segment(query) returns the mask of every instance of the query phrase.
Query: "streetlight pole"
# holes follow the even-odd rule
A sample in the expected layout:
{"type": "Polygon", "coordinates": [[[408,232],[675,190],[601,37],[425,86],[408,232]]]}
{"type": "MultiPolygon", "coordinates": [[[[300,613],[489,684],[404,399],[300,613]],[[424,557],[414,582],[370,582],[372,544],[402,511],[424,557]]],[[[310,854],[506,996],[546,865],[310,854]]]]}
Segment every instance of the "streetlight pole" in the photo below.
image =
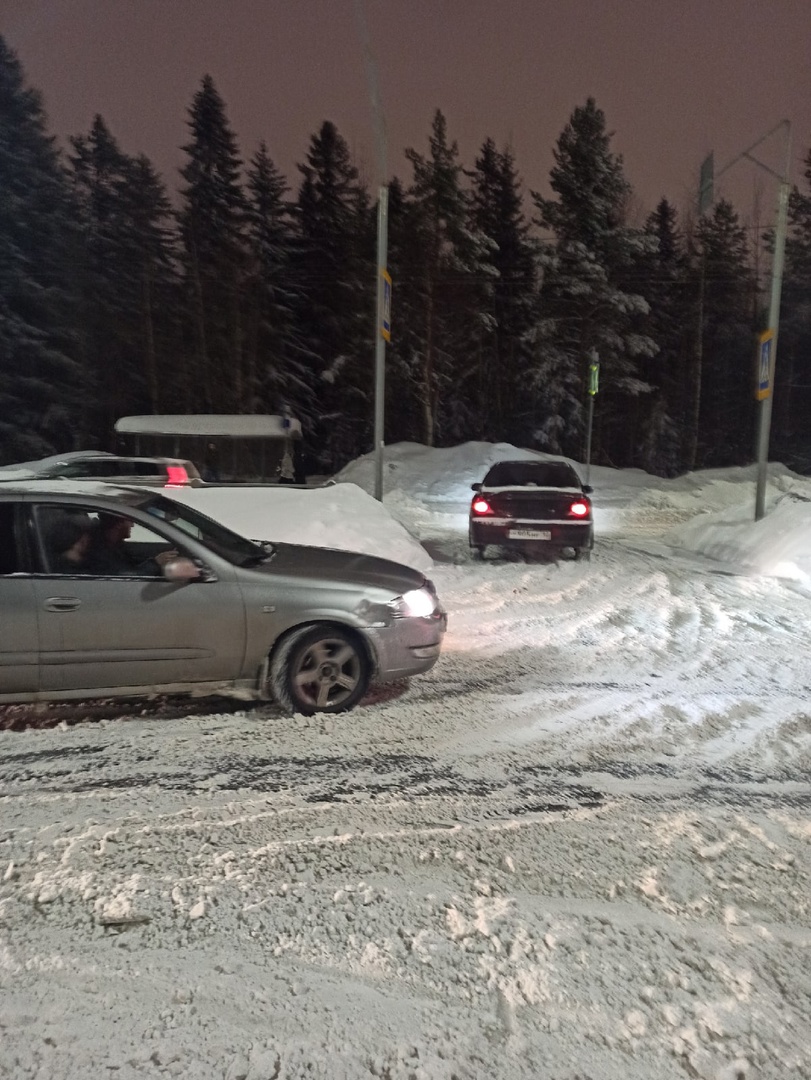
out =
{"type": "Polygon", "coordinates": [[[791,133],[789,121],[784,121],[786,128],[786,154],[783,174],[780,178],[776,231],[773,258],[768,329],[773,332],[769,377],[769,393],[760,401],[757,442],[757,467],[755,521],[761,520],[765,513],[765,496],[768,467],[768,455],[774,386],[777,343],[787,227],[789,195],[789,178],[791,158],[791,133]]]}
{"type": "Polygon", "coordinates": [[[699,214],[703,213],[713,202],[713,181],[725,173],[742,158],[746,158],[778,179],[779,183],[778,205],[771,279],[768,335],[771,339],[768,369],[757,396],[759,401],[757,432],[757,462],[755,512],[755,521],[761,520],[765,514],[765,496],[768,468],[768,457],[780,308],[790,186],[791,144],[791,126],[789,120],[783,120],[731,161],[714,177],[711,154],[702,165],[699,193],[699,214]],[[786,132],[785,161],[782,173],[778,173],[752,155],[753,151],[781,128],[786,132]]]}
{"type": "Polygon", "coordinates": [[[385,409],[385,348],[390,336],[389,312],[391,291],[391,280],[387,271],[388,220],[387,146],[384,115],[380,101],[376,70],[366,23],[363,0],[356,0],[356,14],[363,45],[368,86],[374,121],[379,176],[377,229],[375,340],[375,359],[374,434],[375,472],[374,497],[381,502],[383,495],[383,464],[385,409]]]}
{"type": "Polygon", "coordinates": [[[375,475],[374,497],[380,502],[383,497],[383,472],[385,405],[385,350],[389,334],[387,313],[391,282],[387,272],[388,204],[388,185],[380,184],[378,192],[377,242],[377,290],[375,328],[376,341],[375,352],[375,400],[374,419],[375,475]]]}

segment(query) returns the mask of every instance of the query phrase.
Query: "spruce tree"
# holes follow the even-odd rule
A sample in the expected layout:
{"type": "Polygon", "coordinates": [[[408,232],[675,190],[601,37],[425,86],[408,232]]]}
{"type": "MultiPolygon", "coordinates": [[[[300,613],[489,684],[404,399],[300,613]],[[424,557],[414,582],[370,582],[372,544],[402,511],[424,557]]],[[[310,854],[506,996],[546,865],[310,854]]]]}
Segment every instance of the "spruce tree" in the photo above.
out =
{"type": "Polygon", "coordinates": [[[811,467],[811,440],[808,433],[807,418],[811,412],[811,150],[804,161],[804,189],[796,188],[790,196],[788,234],[786,242],[785,260],[773,406],[772,441],[775,454],[803,472],[808,472],[811,467]]]}
{"type": "Polygon", "coordinates": [[[245,235],[247,205],[240,180],[241,165],[235,136],[228,125],[224,103],[210,76],[206,75],[193,99],[188,118],[191,139],[183,148],[189,159],[180,171],[186,186],[181,189],[179,219],[182,248],[182,266],[191,362],[186,373],[186,401],[188,411],[235,412],[246,410],[249,396],[245,386],[244,353],[243,292],[247,262],[245,235]]]}
{"type": "Polygon", "coordinates": [[[246,322],[246,382],[250,392],[253,411],[278,413],[287,405],[297,418],[311,406],[312,382],[309,370],[299,362],[300,351],[295,348],[295,313],[300,300],[292,272],[294,237],[290,206],[287,201],[288,185],[262,142],[250,163],[247,174],[248,220],[247,236],[251,259],[246,285],[248,304],[246,322]]]}
{"type": "Polygon", "coordinates": [[[122,249],[137,291],[134,299],[136,359],[142,396],[131,400],[128,407],[135,412],[172,412],[181,407],[183,398],[175,386],[181,348],[181,299],[177,268],[177,243],[172,209],[163,183],[146,155],[140,155],[133,159],[127,159],[119,187],[119,196],[126,225],[122,249]]]}
{"type": "Polygon", "coordinates": [[[297,358],[311,372],[316,396],[303,420],[312,434],[311,443],[319,448],[319,468],[334,470],[371,445],[374,341],[375,270],[373,220],[365,188],[361,185],[346,142],[331,121],[325,121],[311,140],[305,163],[298,165],[303,177],[297,200],[298,244],[293,266],[294,278],[300,289],[296,342],[297,358]]]}
{"type": "Polygon", "coordinates": [[[96,115],[88,135],[72,137],[71,176],[78,206],[81,235],[77,265],[77,284],[80,295],[80,337],[84,366],[92,387],[92,397],[96,407],[87,411],[84,423],[88,431],[111,431],[118,416],[131,411],[130,405],[143,403],[145,396],[143,367],[138,352],[140,281],[139,269],[132,249],[136,238],[125,201],[128,197],[132,162],[121,150],[101,116],[96,115]]]}
{"type": "Polygon", "coordinates": [[[482,337],[476,395],[479,403],[479,437],[523,443],[530,438],[533,424],[532,396],[528,393],[531,352],[529,338],[533,318],[536,284],[535,251],[523,213],[520,186],[512,154],[509,150],[498,152],[489,138],[483,145],[472,175],[472,220],[474,228],[486,238],[491,245],[487,261],[492,273],[490,318],[485,323],[488,333],[482,337]]]}
{"type": "Polygon", "coordinates": [[[698,431],[698,465],[718,467],[744,464],[752,461],[755,435],[753,301],[756,285],[749,264],[749,249],[745,231],[732,204],[721,199],[696,227],[697,255],[693,274],[704,274],[701,327],[703,360],[698,431]]]}
{"type": "Polygon", "coordinates": [[[419,292],[418,353],[423,441],[432,446],[437,441],[447,443],[470,437],[476,431],[475,392],[483,340],[492,329],[491,298],[493,271],[488,261],[493,246],[484,235],[471,226],[469,193],[462,186],[463,173],[456,142],[449,142],[445,116],[437,109],[432,125],[428,155],[424,156],[409,148],[405,153],[413,167],[413,181],[408,194],[415,209],[412,219],[421,251],[417,285],[419,292]]]}
{"type": "Polygon", "coordinates": [[[37,457],[72,446],[81,396],[81,368],[77,361],[70,280],[74,212],[67,180],[51,136],[47,134],[45,115],[39,93],[25,85],[22,68],[15,54],[0,35],[0,463],[8,463],[37,457]]]}
{"type": "Polygon", "coordinates": [[[655,243],[653,249],[642,253],[636,261],[634,271],[650,310],[644,318],[646,329],[655,341],[659,350],[655,357],[640,359],[640,371],[654,389],[652,394],[635,399],[640,409],[638,459],[635,464],[657,475],[674,476],[684,470],[689,410],[689,352],[691,341],[690,327],[694,313],[686,281],[687,263],[684,239],[678,227],[676,209],[664,197],[647,219],[645,230],[655,243]]]}
{"type": "Polygon", "coordinates": [[[385,432],[387,442],[416,440],[424,430],[422,347],[422,278],[423,253],[419,227],[419,208],[408,198],[401,182],[395,178],[389,185],[388,226],[388,266],[392,279],[392,326],[391,341],[386,350],[386,374],[385,379],[386,415],[385,432]]]}
{"type": "Polygon", "coordinates": [[[548,450],[581,458],[584,446],[584,409],[590,358],[596,354],[600,362],[600,391],[593,443],[593,456],[621,466],[630,460],[639,434],[627,423],[629,403],[639,394],[650,392],[650,384],[640,378],[639,359],[656,354],[656,343],[638,328],[638,317],[648,313],[647,302],[627,279],[637,256],[651,247],[651,239],[625,223],[626,208],[631,189],[623,174],[622,159],[612,153],[603,113],[590,98],[584,107],[576,108],[557,143],[550,183],[556,198],[548,199],[533,192],[540,227],[547,233],[542,249],[543,280],[540,311],[535,326],[536,362],[534,378],[540,402],[540,416],[535,434],[539,445],[548,450]]]}

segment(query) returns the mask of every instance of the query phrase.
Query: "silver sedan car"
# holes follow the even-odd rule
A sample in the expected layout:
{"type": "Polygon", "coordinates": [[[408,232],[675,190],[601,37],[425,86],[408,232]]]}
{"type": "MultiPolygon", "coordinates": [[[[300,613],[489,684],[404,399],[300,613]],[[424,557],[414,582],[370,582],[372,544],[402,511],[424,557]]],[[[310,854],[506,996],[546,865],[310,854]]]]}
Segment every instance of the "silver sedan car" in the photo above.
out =
{"type": "Polygon", "coordinates": [[[2,484],[0,495],[0,703],[79,700],[95,697],[182,693],[235,695],[247,699],[274,698],[287,710],[308,714],[345,711],[361,701],[371,682],[389,682],[430,670],[439,655],[447,618],[431,582],[415,569],[381,558],[335,550],[248,540],[195,510],[151,491],[85,485],[69,494],[59,482],[26,485],[2,484]]]}

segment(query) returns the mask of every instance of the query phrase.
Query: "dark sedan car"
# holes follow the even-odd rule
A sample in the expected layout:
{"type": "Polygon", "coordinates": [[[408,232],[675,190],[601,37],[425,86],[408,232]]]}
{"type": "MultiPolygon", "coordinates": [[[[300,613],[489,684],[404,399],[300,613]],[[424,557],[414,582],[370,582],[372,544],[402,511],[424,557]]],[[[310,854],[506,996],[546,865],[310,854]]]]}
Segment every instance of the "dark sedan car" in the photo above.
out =
{"type": "Polygon", "coordinates": [[[383,558],[300,545],[259,543],[242,537],[195,510],[146,488],[125,490],[99,485],[56,480],[0,487],[0,703],[179,693],[232,694],[246,699],[275,697],[287,710],[305,713],[346,711],[362,699],[371,681],[389,682],[430,670],[438,658],[447,618],[432,584],[419,571],[383,558]],[[98,559],[97,545],[115,542],[115,550],[98,559]]]}
{"type": "Polygon", "coordinates": [[[474,553],[481,558],[489,545],[518,550],[526,556],[563,554],[580,559],[589,559],[593,543],[592,503],[588,497],[593,488],[582,483],[575,469],[566,460],[536,460],[501,461],[490,468],[482,482],[471,486],[476,493],[471,503],[469,521],[469,541],[474,553]]]}

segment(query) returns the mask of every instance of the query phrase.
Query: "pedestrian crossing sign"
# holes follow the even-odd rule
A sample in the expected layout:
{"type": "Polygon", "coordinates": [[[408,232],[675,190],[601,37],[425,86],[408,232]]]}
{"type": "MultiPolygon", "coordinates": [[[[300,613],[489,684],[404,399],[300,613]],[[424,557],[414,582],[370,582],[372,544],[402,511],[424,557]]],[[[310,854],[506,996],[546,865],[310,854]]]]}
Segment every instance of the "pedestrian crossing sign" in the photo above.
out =
{"type": "Polygon", "coordinates": [[[382,320],[380,328],[380,332],[385,341],[390,343],[391,339],[391,301],[392,279],[386,269],[381,269],[383,295],[382,316],[382,320]]]}
{"type": "Polygon", "coordinates": [[[758,353],[757,382],[755,396],[757,400],[763,400],[769,397],[772,391],[772,372],[774,331],[770,329],[761,333],[758,338],[758,353]]]}

